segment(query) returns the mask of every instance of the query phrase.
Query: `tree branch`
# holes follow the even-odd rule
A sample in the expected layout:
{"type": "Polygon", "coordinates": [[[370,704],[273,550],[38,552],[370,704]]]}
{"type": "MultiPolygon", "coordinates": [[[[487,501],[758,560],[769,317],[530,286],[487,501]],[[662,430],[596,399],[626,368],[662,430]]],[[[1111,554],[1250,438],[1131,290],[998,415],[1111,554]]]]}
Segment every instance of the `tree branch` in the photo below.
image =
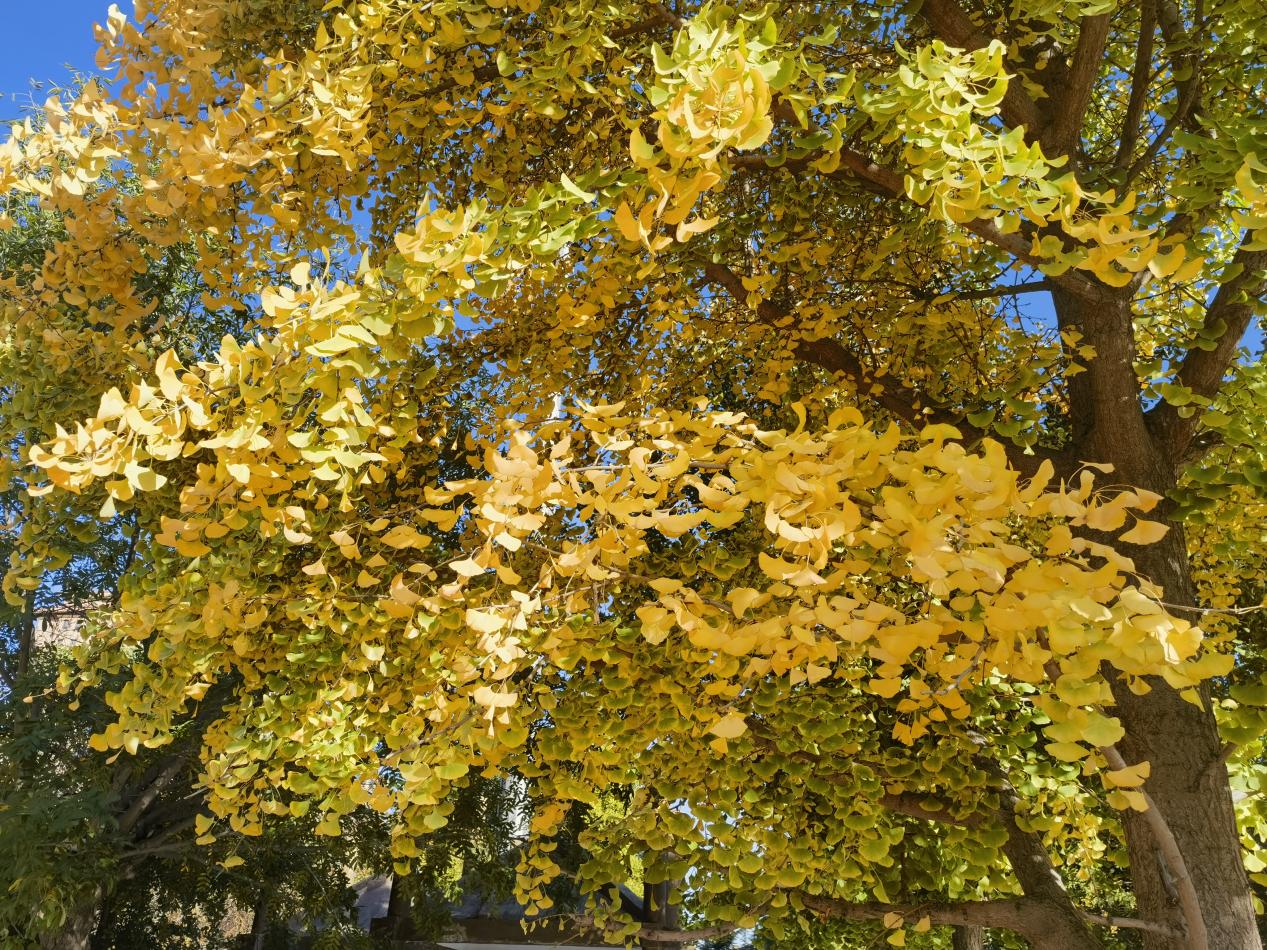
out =
{"type": "Polygon", "coordinates": [[[1099,926],[1123,929],[1132,929],[1151,932],[1171,936],[1177,935],[1174,929],[1163,924],[1144,920],[1113,915],[1104,915],[1085,911],[1081,911],[1082,916],[1087,923],[1099,926]]]}
{"type": "MultiPolygon", "coordinates": [[[[793,350],[796,358],[849,378],[861,395],[871,398],[893,415],[917,429],[932,422],[954,424],[957,420],[943,411],[930,408],[927,401],[920,393],[884,372],[869,370],[856,356],[837,341],[831,339],[799,340],[793,350]]],[[[712,282],[725,288],[732,298],[741,303],[748,297],[740,276],[724,264],[708,263],[704,269],[706,277],[712,282]]],[[[762,301],[756,308],[757,317],[772,328],[778,328],[781,323],[795,322],[795,315],[785,312],[769,301],[762,301]]]]}
{"type": "MultiPolygon", "coordinates": [[[[825,918],[861,921],[882,920],[892,914],[900,915],[905,922],[915,922],[927,916],[933,925],[970,926],[1008,930],[1025,935],[1045,931],[1047,909],[1040,902],[1023,898],[982,901],[887,903],[875,901],[852,901],[802,893],[796,895],[803,907],[825,918]]],[[[742,928],[738,923],[688,931],[642,928],[637,935],[641,940],[665,943],[684,943],[726,936],[742,928]]],[[[1174,930],[1163,925],[1139,919],[1079,912],[1086,923],[1107,927],[1142,930],[1172,936],[1174,930]]],[[[593,917],[581,916],[572,919],[582,926],[593,926],[593,917]]],[[[761,907],[749,912],[749,916],[761,913],[761,907]]]]}
{"type": "MultiPolygon", "coordinates": [[[[692,930],[685,930],[645,926],[639,929],[635,935],[643,944],[670,943],[687,943],[724,937],[744,928],[744,924],[732,923],[692,930]]],[[[577,927],[584,930],[596,930],[596,921],[592,915],[580,915],[574,914],[567,917],[577,927]]],[[[757,917],[767,909],[769,900],[747,911],[744,917],[757,917]]]]}
{"type": "Polygon", "coordinates": [[[1122,171],[1129,167],[1136,148],[1150,78],[1156,27],[1156,0],[1143,0],[1140,16],[1140,34],[1132,73],[1130,94],[1121,129],[1117,154],[1114,163],[1115,170],[1122,171]]]}
{"type": "MultiPolygon", "coordinates": [[[[1212,349],[1193,348],[1187,353],[1176,374],[1176,382],[1203,399],[1211,399],[1217,394],[1232,363],[1240,342],[1255,314],[1255,301],[1267,291],[1267,251],[1248,250],[1251,235],[1246,234],[1231,264],[1237,272],[1219,287],[1207,310],[1200,333],[1207,338],[1217,332],[1216,343],[1212,349]]],[[[1161,442],[1164,453],[1177,460],[1185,457],[1199,420],[1199,412],[1182,418],[1177,407],[1163,401],[1152,408],[1147,415],[1150,426],[1161,442]]]]}
{"type": "Polygon", "coordinates": [[[893,913],[915,922],[927,915],[933,925],[977,926],[1009,930],[1024,935],[1043,931],[1045,917],[1038,902],[1022,898],[1001,900],[894,904],[872,901],[850,901],[816,895],[802,894],[799,899],[806,908],[828,918],[848,920],[877,920],[893,913]]]}
{"type": "Polygon", "coordinates": [[[951,291],[945,294],[930,295],[920,298],[929,300],[936,299],[946,299],[950,301],[965,301],[984,300],[1051,290],[1053,283],[1048,279],[1037,280],[1006,285],[1002,284],[993,287],[977,290],[957,292],[951,291]]]}
{"type": "MultiPolygon", "coordinates": [[[[927,914],[935,924],[998,927],[1026,934],[1030,926],[1050,937],[1052,932],[1065,934],[1079,946],[1094,945],[1085,928],[1090,925],[1142,930],[1174,935],[1173,929],[1163,924],[1132,918],[1098,914],[1075,906],[1039,835],[1020,828],[1015,817],[1019,799],[1002,768],[984,756],[974,756],[974,760],[993,778],[1000,802],[997,809],[959,816],[936,798],[913,792],[885,793],[877,803],[896,814],[937,823],[974,828],[994,820],[1004,825],[1007,835],[1004,851],[1025,897],[1002,901],[921,904],[904,906],[872,902],[852,902],[805,896],[807,908],[811,900],[822,901],[828,913],[839,913],[847,919],[872,919],[892,913],[919,918],[927,914]]],[[[821,767],[824,758],[806,751],[787,750],[755,723],[750,723],[750,735],[763,747],[787,757],[821,767]]],[[[831,782],[835,775],[819,775],[831,782]]]]}
{"type": "Polygon", "coordinates": [[[1038,834],[1020,829],[1017,817],[1019,798],[1001,769],[992,766],[991,770],[1000,784],[1001,811],[1007,834],[1003,849],[1026,896],[1053,905],[1075,910],[1062,878],[1052,862],[1046,847],[1038,834]]]}
{"type": "MultiPolygon", "coordinates": [[[[653,16],[613,30],[606,35],[610,39],[625,39],[648,33],[659,27],[668,26],[679,28],[685,25],[686,21],[672,12],[661,3],[648,4],[653,16]]],[[[492,82],[501,77],[500,68],[495,61],[472,70],[470,85],[492,82]]],[[[421,99],[429,99],[452,90],[460,85],[459,80],[450,78],[442,81],[425,90],[421,95],[421,99]]],[[[531,49],[524,52],[536,52],[540,49],[531,49]]]]}
{"type": "Polygon", "coordinates": [[[26,592],[19,636],[19,643],[15,676],[15,680],[23,679],[29,670],[30,662],[34,646],[34,637],[36,624],[35,607],[35,592],[26,592]]]}
{"type": "MultiPolygon", "coordinates": [[[[841,170],[825,173],[824,177],[837,180],[858,180],[885,197],[908,200],[902,175],[873,161],[862,153],[843,146],[839,151],[841,170]]],[[[1005,233],[990,219],[974,219],[958,226],[1006,252],[1018,260],[1036,268],[1042,267],[1043,259],[1032,253],[1030,239],[1022,232],[1005,233]]],[[[1058,286],[1083,299],[1097,303],[1116,299],[1117,295],[1110,289],[1071,270],[1060,275],[1046,278],[1054,286],[1058,286]]],[[[770,167],[768,156],[756,152],[729,156],[731,168],[770,167]]],[[[809,169],[811,164],[826,154],[814,154],[785,162],[780,167],[794,173],[809,169]]]]}
{"type": "Polygon", "coordinates": [[[1073,57],[1072,65],[1056,98],[1051,121],[1042,134],[1042,144],[1049,155],[1075,154],[1086,111],[1090,101],[1095,80],[1099,74],[1109,31],[1109,14],[1105,13],[1081,19],[1079,36],[1073,57]]]}
{"type": "Polygon", "coordinates": [[[1157,22],[1170,58],[1172,74],[1178,76],[1175,82],[1176,94],[1174,110],[1159,133],[1152,139],[1142,155],[1131,164],[1124,177],[1124,186],[1129,185],[1148,165],[1180,125],[1188,125],[1191,118],[1195,115],[1200,95],[1199,57],[1183,25],[1181,13],[1174,0],[1156,0],[1157,22]]]}
{"type": "Polygon", "coordinates": [[[1177,102],[1174,118],[1178,121],[1186,122],[1199,97],[1200,83],[1198,50],[1184,27],[1181,10],[1175,0],[1156,0],[1156,17],[1171,64],[1171,73],[1180,78],[1176,78],[1177,102]]]}
{"type": "Polygon", "coordinates": [[[119,829],[125,833],[131,831],[148,808],[162,791],[180,772],[186,764],[182,757],[176,756],[160,771],[156,778],[140,791],[132,803],[118,819],[119,829]]]}
{"type": "Polygon", "coordinates": [[[126,860],[149,858],[161,853],[180,850],[190,845],[188,840],[174,842],[170,840],[193,829],[196,823],[196,816],[191,816],[154,835],[139,842],[138,846],[121,854],[120,858],[126,860]]]}
{"type": "MultiPolygon", "coordinates": [[[[935,405],[923,394],[887,373],[868,369],[855,354],[834,339],[799,340],[792,349],[796,358],[833,373],[839,373],[850,379],[859,394],[873,400],[884,409],[916,430],[930,424],[943,424],[955,427],[967,443],[993,437],[989,431],[973,425],[961,414],[935,405]]],[[[1033,449],[1026,451],[1010,442],[1002,441],[1010,465],[1023,476],[1032,476],[1044,460],[1050,460],[1058,472],[1066,472],[1070,461],[1059,454],[1033,449]]],[[[740,277],[723,264],[709,262],[704,269],[708,281],[723,286],[737,302],[745,302],[747,295],[740,277]]],[[[785,312],[769,301],[762,301],[757,308],[757,317],[775,329],[782,323],[795,323],[795,315],[785,312]]]]}
{"type": "Polygon", "coordinates": [[[930,799],[926,796],[915,793],[905,792],[901,793],[887,793],[880,798],[879,803],[887,809],[903,816],[939,823],[971,828],[980,826],[983,822],[982,816],[971,814],[961,816],[956,815],[943,805],[939,804],[929,806],[930,799]]]}

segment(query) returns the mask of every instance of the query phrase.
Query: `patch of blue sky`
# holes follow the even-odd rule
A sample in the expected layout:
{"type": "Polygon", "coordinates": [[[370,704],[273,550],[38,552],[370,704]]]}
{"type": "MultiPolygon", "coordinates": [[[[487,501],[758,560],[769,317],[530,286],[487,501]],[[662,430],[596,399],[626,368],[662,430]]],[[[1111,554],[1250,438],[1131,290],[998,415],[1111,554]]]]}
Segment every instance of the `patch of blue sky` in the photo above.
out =
{"type": "MultiPolygon", "coordinates": [[[[8,3],[4,5],[5,42],[0,60],[0,120],[19,120],[32,107],[41,105],[46,98],[58,89],[73,85],[76,74],[94,73],[97,45],[94,35],[94,23],[104,22],[109,6],[108,0],[44,0],[34,3],[8,3]]],[[[126,10],[132,5],[126,1],[119,6],[126,10]]]]}

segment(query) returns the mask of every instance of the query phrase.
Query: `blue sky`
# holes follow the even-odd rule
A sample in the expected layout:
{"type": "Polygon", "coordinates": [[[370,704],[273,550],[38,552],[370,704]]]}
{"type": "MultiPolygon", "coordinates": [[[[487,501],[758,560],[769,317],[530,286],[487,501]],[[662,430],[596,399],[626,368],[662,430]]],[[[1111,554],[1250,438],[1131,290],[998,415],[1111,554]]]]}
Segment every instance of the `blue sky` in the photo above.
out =
{"type": "MultiPolygon", "coordinates": [[[[93,23],[104,21],[111,0],[22,0],[4,3],[4,39],[0,44],[0,119],[10,120],[19,117],[32,98],[38,103],[47,97],[49,85],[64,85],[71,78],[67,64],[85,71],[93,71],[96,46],[93,36],[93,23]],[[31,91],[32,79],[44,84],[42,89],[31,91]]],[[[132,0],[123,0],[118,5],[126,12],[131,13],[132,0]]]]}

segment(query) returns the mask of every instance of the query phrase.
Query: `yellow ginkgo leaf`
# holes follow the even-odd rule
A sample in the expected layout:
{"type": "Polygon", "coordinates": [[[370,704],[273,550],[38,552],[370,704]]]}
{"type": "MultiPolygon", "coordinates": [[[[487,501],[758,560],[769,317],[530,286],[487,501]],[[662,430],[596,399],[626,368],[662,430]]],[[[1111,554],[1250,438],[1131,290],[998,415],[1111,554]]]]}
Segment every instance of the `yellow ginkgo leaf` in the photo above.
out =
{"type": "Polygon", "coordinates": [[[709,729],[710,733],[724,739],[733,739],[743,734],[748,728],[744,716],[737,712],[732,711],[714,722],[709,729]]]}

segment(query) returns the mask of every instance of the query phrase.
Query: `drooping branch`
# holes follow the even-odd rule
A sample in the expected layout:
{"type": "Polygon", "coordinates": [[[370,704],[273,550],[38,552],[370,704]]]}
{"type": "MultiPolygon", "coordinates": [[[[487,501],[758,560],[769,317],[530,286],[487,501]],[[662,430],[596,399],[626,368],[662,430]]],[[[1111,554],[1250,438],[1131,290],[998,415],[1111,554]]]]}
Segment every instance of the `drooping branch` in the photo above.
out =
{"type": "MultiPolygon", "coordinates": [[[[1176,374],[1176,382],[1202,399],[1211,399],[1217,394],[1234,359],[1237,349],[1255,314],[1258,299],[1267,291],[1267,251],[1248,249],[1250,238],[1248,234],[1231,263],[1235,274],[1218,288],[1206,311],[1200,335],[1215,342],[1212,348],[1193,347],[1184,358],[1176,374]]],[[[1185,458],[1199,420],[1198,412],[1183,418],[1176,407],[1163,401],[1148,412],[1148,420],[1165,453],[1175,460],[1185,458]]]]}

